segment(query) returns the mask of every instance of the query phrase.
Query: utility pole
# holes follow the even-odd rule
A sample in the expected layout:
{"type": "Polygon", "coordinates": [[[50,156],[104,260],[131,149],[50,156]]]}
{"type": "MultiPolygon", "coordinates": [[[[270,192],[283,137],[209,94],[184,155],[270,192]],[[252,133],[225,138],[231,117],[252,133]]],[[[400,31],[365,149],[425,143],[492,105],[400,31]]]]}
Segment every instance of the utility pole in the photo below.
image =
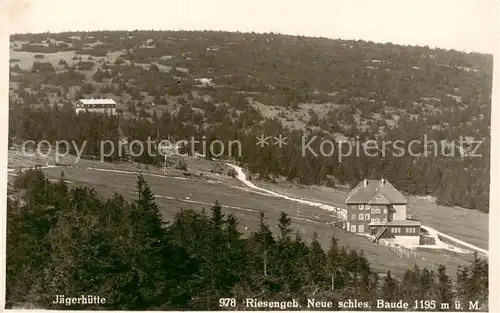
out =
{"type": "Polygon", "coordinates": [[[163,174],[166,175],[167,160],[167,157],[165,153],[164,158],[164,169],[163,174]]]}

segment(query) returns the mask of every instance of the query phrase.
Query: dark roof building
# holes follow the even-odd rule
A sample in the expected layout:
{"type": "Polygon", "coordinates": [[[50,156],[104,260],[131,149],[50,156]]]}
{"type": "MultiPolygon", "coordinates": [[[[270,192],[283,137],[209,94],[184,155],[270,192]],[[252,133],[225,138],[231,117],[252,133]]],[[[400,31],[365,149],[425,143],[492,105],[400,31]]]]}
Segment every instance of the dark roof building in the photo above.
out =
{"type": "Polygon", "coordinates": [[[116,114],[116,102],[111,99],[79,99],[75,104],[75,109],[76,113],[84,111],[91,112],[103,113],[116,114]]]}
{"type": "Polygon", "coordinates": [[[346,204],[362,204],[366,203],[371,204],[407,204],[407,200],[403,194],[399,191],[389,182],[383,179],[379,180],[369,180],[365,179],[357,185],[349,194],[346,200],[346,204]]]}
{"type": "Polygon", "coordinates": [[[364,179],[349,193],[345,202],[347,206],[347,215],[346,226],[348,231],[359,233],[363,233],[372,236],[377,240],[383,235],[387,237],[403,239],[412,245],[418,245],[421,221],[407,219],[406,206],[408,202],[405,196],[392,185],[391,183],[384,179],[376,180],[370,180],[364,179]]]}

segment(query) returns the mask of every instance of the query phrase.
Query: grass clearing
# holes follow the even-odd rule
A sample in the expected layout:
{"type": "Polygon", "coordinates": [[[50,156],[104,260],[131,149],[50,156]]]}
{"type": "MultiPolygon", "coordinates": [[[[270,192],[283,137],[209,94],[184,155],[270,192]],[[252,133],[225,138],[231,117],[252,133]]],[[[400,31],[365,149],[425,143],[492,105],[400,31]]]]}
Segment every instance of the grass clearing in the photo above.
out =
{"type": "MultiPolygon", "coordinates": [[[[416,264],[422,267],[436,268],[439,263],[445,264],[451,270],[467,263],[472,257],[467,255],[456,255],[452,252],[429,250],[419,250],[417,260],[410,260],[397,257],[396,253],[386,247],[373,244],[367,238],[350,233],[331,225],[336,219],[331,212],[249,190],[239,180],[227,176],[227,166],[222,162],[215,162],[193,157],[187,158],[189,176],[184,175],[185,172],[171,167],[167,169],[167,176],[163,176],[163,168],[151,167],[146,169],[144,165],[124,162],[109,163],[91,160],[81,160],[75,164],[75,156],[65,156],[58,162],[66,167],[43,169],[51,179],[58,179],[62,171],[65,175],[65,179],[72,182],[71,186],[86,186],[97,189],[105,198],[111,196],[116,192],[128,198],[135,198],[137,172],[143,172],[154,193],[162,197],[157,198],[160,210],[166,220],[171,220],[179,209],[192,208],[196,210],[210,209],[211,205],[199,203],[213,203],[218,200],[223,206],[223,211],[232,213],[240,220],[240,230],[246,235],[257,229],[259,221],[259,211],[264,210],[272,231],[277,231],[277,221],[282,210],[291,216],[293,228],[308,242],[316,231],[320,242],[326,250],[329,245],[331,236],[335,234],[341,244],[353,249],[363,250],[375,270],[382,272],[389,270],[400,273],[416,264]],[[235,206],[246,210],[231,209],[235,206]],[[106,170],[92,170],[88,167],[106,170]],[[194,175],[201,172],[204,175],[194,175]]],[[[294,197],[317,200],[329,204],[343,204],[347,190],[320,186],[304,186],[289,184],[274,184],[258,182],[261,187],[294,197]]],[[[15,168],[39,165],[55,165],[54,156],[46,157],[29,157],[18,151],[10,150],[8,160],[9,168],[15,168]]],[[[437,219],[434,224],[423,222],[447,234],[446,229],[441,229],[438,225],[446,221],[437,219]]],[[[422,211],[426,209],[421,203],[417,202],[422,211]]],[[[435,215],[440,212],[445,215],[447,211],[436,211],[435,215]]],[[[459,218],[452,223],[463,222],[459,218]]],[[[479,213],[474,210],[469,213],[479,213]]]]}
{"type": "MultiPolygon", "coordinates": [[[[305,241],[310,241],[315,231],[323,248],[327,249],[332,235],[336,236],[341,244],[353,249],[362,250],[376,271],[383,272],[389,270],[401,274],[406,269],[416,264],[422,267],[436,268],[437,264],[444,263],[451,271],[469,261],[470,256],[450,256],[448,252],[420,251],[416,260],[397,257],[396,253],[386,247],[373,244],[367,238],[353,234],[337,228],[331,225],[336,219],[331,213],[320,209],[279,198],[246,191],[236,185],[236,180],[224,183],[215,183],[204,180],[194,179],[180,180],[173,177],[167,177],[145,176],[154,193],[163,197],[156,199],[162,214],[166,220],[171,220],[179,209],[191,208],[197,210],[210,209],[210,205],[185,202],[190,201],[209,203],[213,203],[218,200],[223,206],[224,213],[231,212],[239,219],[241,230],[247,236],[258,227],[260,210],[266,211],[266,216],[272,230],[277,232],[277,221],[281,212],[286,212],[292,219],[292,227],[301,234],[305,241]],[[231,209],[226,206],[240,207],[246,210],[231,209]]],[[[50,168],[44,170],[50,178],[57,179],[63,169],[66,179],[72,181],[72,186],[77,185],[88,186],[94,188],[107,198],[116,192],[133,199],[136,195],[136,181],[137,175],[131,174],[99,171],[73,167],[75,168],[50,168]]]]}
{"type": "MultiPolygon", "coordinates": [[[[420,220],[423,224],[434,228],[444,233],[484,249],[488,249],[489,231],[489,215],[480,211],[442,206],[420,197],[410,196],[407,208],[407,213],[413,215],[413,218],[420,220]]],[[[323,203],[343,207],[349,190],[344,188],[331,188],[324,186],[304,186],[288,183],[282,183],[276,184],[253,181],[260,187],[293,197],[308,199],[313,199],[323,203]]]]}

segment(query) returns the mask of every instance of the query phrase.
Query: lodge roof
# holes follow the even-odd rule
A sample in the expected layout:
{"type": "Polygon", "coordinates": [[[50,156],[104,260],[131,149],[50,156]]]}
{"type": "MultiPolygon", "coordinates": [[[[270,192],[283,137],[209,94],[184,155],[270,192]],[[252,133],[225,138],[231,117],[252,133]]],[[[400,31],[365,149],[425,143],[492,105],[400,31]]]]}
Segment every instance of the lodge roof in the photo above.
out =
{"type": "Polygon", "coordinates": [[[116,103],[114,100],[107,98],[109,99],[80,99],[77,101],[85,105],[90,105],[95,104],[99,105],[104,104],[111,104],[116,105],[116,103]]]}
{"type": "Polygon", "coordinates": [[[416,220],[391,220],[393,221],[385,222],[373,222],[368,225],[372,226],[421,226],[421,222],[416,220]]]}
{"type": "Polygon", "coordinates": [[[386,227],[381,227],[381,229],[380,227],[375,235],[375,240],[379,240],[382,235],[386,232],[388,228],[386,227]]]}
{"type": "Polygon", "coordinates": [[[360,182],[349,194],[346,200],[346,204],[406,204],[407,200],[403,194],[399,191],[389,182],[386,180],[383,179],[379,180],[365,180],[360,182]]]}

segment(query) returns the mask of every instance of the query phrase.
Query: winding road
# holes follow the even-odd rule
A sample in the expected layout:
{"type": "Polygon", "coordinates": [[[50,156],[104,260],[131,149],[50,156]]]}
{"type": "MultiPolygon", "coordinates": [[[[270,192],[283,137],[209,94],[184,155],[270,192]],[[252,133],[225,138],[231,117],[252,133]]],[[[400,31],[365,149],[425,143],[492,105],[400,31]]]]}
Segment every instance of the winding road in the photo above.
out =
{"type": "MultiPolygon", "coordinates": [[[[316,202],[291,197],[274,192],[257,186],[248,180],[241,167],[228,163],[225,164],[236,170],[238,179],[248,187],[265,193],[300,203],[317,207],[326,210],[334,212],[342,219],[346,220],[346,210],[341,208],[316,202]]],[[[434,237],[436,244],[432,246],[424,246],[431,248],[445,249],[453,251],[457,251],[457,248],[450,247],[450,245],[440,240],[439,236],[443,237],[455,243],[488,256],[488,251],[449,235],[443,233],[429,226],[422,225],[421,227],[428,232],[430,236],[434,237]]]]}
{"type": "MultiPolygon", "coordinates": [[[[248,180],[242,168],[236,165],[227,162],[226,165],[234,169],[237,173],[236,178],[248,187],[256,191],[269,195],[278,197],[303,204],[308,205],[332,212],[342,219],[345,220],[347,216],[346,210],[342,208],[318,202],[291,197],[259,187],[248,180]]],[[[435,245],[427,245],[422,247],[441,249],[446,249],[452,251],[459,251],[462,250],[440,240],[440,236],[461,246],[488,256],[488,251],[449,235],[441,232],[429,226],[424,225],[420,226],[429,233],[429,235],[435,238],[435,245]]],[[[162,175],[148,174],[137,172],[95,168],[90,167],[86,170],[92,170],[112,172],[136,174],[142,174],[161,177],[165,177],[162,175]]],[[[16,175],[14,169],[8,168],[8,174],[14,176],[16,175]]],[[[42,169],[57,167],[58,166],[49,165],[40,167],[42,169]]],[[[173,177],[173,178],[186,180],[188,178],[180,177],[173,177]]],[[[71,183],[73,182],[69,181],[67,182],[71,183]]],[[[25,170],[26,168],[20,170],[25,170]]]]}
{"type": "Polygon", "coordinates": [[[277,193],[257,186],[249,181],[247,179],[241,167],[235,165],[233,164],[227,163],[225,164],[236,170],[237,174],[237,178],[247,186],[250,188],[278,197],[293,201],[312,206],[317,207],[329,211],[333,212],[342,219],[346,219],[347,214],[346,210],[338,207],[317,202],[296,198],[294,198],[277,193]]]}

